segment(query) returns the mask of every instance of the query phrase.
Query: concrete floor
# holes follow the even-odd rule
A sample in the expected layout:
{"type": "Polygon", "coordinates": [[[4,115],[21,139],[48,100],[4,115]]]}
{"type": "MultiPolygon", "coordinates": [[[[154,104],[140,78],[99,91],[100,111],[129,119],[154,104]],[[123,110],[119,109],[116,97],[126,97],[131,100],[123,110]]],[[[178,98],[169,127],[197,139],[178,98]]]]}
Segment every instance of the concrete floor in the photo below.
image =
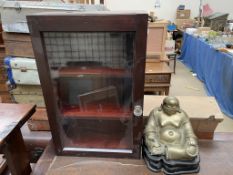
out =
{"type": "MultiPolygon", "coordinates": [[[[177,60],[176,70],[176,74],[172,74],[170,91],[169,95],[176,96],[207,96],[202,82],[195,76],[193,76],[193,74],[182,62],[178,61],[177,60]]],[[[218,132],[233,132],[233,119],[223,114],[224,116],[224,121],[219,124],[215,131],[218,132]]],[[[172,63],[170,66],[172,67],[172,63]]]]}

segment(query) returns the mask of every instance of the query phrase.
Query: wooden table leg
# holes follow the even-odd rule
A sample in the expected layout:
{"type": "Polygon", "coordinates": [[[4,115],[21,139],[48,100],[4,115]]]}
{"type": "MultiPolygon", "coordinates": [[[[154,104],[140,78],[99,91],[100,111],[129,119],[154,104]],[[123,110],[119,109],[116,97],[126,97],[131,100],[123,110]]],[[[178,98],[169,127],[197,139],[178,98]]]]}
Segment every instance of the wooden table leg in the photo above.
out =
{"type": "Polygon", "coordinates": [[[29,156],[25,146],[20,128],[16,127],[8,137],[7,139],[6,137],[5,143],[3,147],[3,152],[5,156],[7,163],[8,166],[12,175],[30,175],[31,171],[29,156]]]}

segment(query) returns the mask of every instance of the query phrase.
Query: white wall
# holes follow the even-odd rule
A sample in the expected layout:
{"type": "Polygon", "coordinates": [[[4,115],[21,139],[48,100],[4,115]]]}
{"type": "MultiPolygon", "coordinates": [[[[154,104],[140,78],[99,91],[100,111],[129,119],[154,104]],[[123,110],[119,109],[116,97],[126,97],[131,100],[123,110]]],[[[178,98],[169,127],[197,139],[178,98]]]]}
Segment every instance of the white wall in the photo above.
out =
{"type": "Polygon", "coordinates": [[[215,11],[213,12],[223,12],[228,13],[230,14],[228,19],[233,19],[233,0],[202,0],[206,3],[209,3],[210,7],[215,11]]]}
{"type": "MultiPolygon", "coordinates": [[[[185,5],[186,10],[187,9],[191,9],[191,17],[193,17],[198,16],[199,12],[199,8],[200,0],[160,0],[161,7],[159,8],[154,8],[156,0],[105,0],[107,8],[111,10],[144,10],[148,12],[151,11],[155,11],[155,14],[161,19],[167,19],[173,21],[174,21],[177,7],[181,4],[185,5]]],[[[209,3],[210,7],[216,12],[224,12],[231,13],[231,18],[233,18],[233,0],[203,0],[203,4],[208,3],[209,3]]]]}

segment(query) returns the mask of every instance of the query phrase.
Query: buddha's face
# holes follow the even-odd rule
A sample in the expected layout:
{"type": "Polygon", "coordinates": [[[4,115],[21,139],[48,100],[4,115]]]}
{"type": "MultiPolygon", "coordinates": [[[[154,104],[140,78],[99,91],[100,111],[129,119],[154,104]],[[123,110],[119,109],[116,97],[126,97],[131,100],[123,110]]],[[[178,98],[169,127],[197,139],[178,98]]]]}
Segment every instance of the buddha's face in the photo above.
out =
{"type": "Polygon", "coordinates": [[[167,114],[169,115],[173,115],[177,113],[179,110],[180,112],[179,102],[177,98],[173,97],[166,97],[163,102],[162,107],[163,111],[167,114]]]}

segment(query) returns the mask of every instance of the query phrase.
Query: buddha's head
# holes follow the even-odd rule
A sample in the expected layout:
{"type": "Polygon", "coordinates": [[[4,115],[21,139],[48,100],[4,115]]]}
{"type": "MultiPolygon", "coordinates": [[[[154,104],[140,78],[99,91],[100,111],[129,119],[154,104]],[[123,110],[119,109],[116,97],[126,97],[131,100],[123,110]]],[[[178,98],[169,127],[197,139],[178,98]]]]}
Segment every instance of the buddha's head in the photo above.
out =
{"type": "Polygon", "coordinates": [[[175,113],[180,112],[180,107],[178,99],[175,97],[169,96],[165,98],[164,99],[162,105],[161,104],[162,109],[166,114],[170,115],[177,114],[175,113]]]}

